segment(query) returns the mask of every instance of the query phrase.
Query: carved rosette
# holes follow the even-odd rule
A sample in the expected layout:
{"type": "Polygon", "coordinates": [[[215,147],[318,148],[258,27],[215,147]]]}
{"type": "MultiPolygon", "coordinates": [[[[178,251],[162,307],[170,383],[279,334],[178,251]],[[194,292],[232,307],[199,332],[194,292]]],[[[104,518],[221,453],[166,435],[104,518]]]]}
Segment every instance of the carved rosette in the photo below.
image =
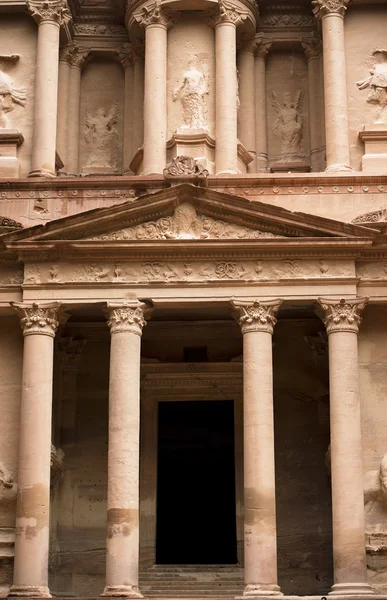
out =
{"type": "Polygon", "coordinates": [[[131,43],[125,43],[119,48],[117,48],[116,52],[117,52],[119,59],[122,65],[125,70],[128,68],[132,67],[134,63],[133,54],[133,48],[131,43]]]}
{"type": "Polygon", "coordinates": [[[343,298],[339,300],[335,299],[319,298],[318,301],[322,309],[323,314],[320,315],[326,327],[328,335],[335,332],[347,332],[358,333],[361,320],[361,314],[365,307],[369,299],[364,297],[362,298],[351,299],[347,300],[343,298]]]}
{"type": "Polygon", "coordinates": [[[316,18],[323,18],[329,15],[335,15],[344,16],[346,10],[350,0],[312,0],[313,9],[313,13],[316,18]]]}
{"type": "Polygon", "coordinates": [[[231,24],[236,27],[244,22],[247,18],[247,14],[240,11],[231,5],[227,4],[222,0],[219,0],[218,6],[218,10],[213,12],[208,15],[208,22],[210,26],[216,27],[223,24],[231,24]]]}
{"type": "Polygon", "coordinates": [[[321,55],[322,51],[322,42],[321,38],[316,35],[309,38],[305,38],[301,40],[301,45],[304,51],[306,57],[308,61],[317,58],[321,55]]]}
{"type": "Polygon", "coordinates": [[[71,20],[71,15],[66,0],[27,0],[27,6],[31,15],[38,24],[44,21],[52,21],[56,23],[60,26],[64,25],[71,20]]]}
{"type": "Polygon", "coordinates": [[[277,321],[275,316],[283,301],[280,299],[270,299],[262,301],[256,300],[252,302],[245,302],[232,300],[231,304],[234,310],[234,317],[238,322],[241,328],[242,334],[253,332],[264,332],[272,334],[275,325],[277,321]]]}
{"type": "Polygon", "coordinates": [[[255,47],[255,56],[264,60],[265,60],[268,54],[273,42],[270,38],[265,38],[263,33],[259,33],[254,37],[255,47]]]}
{"type": "Polygon", "coordinates": [[[146,319],[150,317],[151,309],[144,303],[134,301],[132,302],[109,302],[107,305],[107,310],[109,317],[108,324],[112,335],[118,333],[132,333],[141,336],[143,328],[147,324],[146,319]]]}
{"type": "Polygon", "coordinates": [[[42,304],[34,302],[31,304],[19,303],[15,303],[11,303],[12,308],[16,311],[19,317],[22,330],[24,336],[35,334],[46,335],[52,337],[54,337],[60,321],[61,313],[60,315],[61,304],[58,302],[47,304],[42,304]]]}
{"type": "Polygon", "coordinates": [[[134,15],[134,17],[141,26],[146,27],[153,25],[161,25],[167,28],[173,26],[174,22],[171,13],[167,10],[161,7],[161,2],[157,0],[154,4],[149,7],[143,7],[140,13],[134,15]]]}

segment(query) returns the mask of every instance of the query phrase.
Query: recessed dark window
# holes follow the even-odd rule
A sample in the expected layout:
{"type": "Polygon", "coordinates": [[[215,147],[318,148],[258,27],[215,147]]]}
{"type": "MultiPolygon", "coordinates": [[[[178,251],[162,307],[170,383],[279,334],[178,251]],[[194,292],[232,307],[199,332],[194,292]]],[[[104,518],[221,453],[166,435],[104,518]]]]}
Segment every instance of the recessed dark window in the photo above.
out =
{"type": "Polygon", "coordinates": [[[190,347],[184,347],[183,352],[184,362],[208,362],[208,357],[207,346],[194,346],[190,347]]]}

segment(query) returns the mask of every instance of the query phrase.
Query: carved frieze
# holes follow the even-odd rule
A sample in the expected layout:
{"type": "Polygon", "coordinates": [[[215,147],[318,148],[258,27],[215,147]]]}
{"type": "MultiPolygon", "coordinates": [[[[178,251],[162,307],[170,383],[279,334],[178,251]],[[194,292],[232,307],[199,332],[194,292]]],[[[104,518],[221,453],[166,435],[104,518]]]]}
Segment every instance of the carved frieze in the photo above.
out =
{"type": "Polygon", "coordinates": [[[74,29],[75,35],[86,36],[95,36],[118,37],[127,37],[127,31],[125,27],[120,25],[110,24],[81,23],[74,23],[74,29]]]}
{"type": "Polygon", "coordinates": [[[150,283],[169,284],[173,282],[188,283],[217,282],[256,282],[317,279],[342,278],[355,277],[353,262],[345,260],[334,260],[330,261],[320,260],[287,259],[283,260],[230,260],[173,261],[157,260],[122,262],[98,262],[76,264],[64,263],[53,265],[49,263],[31,264],[26,265],[25,285],[96,284],[146,284],[150,283]]]}
{"type": "Polygon", "coordinates": [[[368,301],[368,298],[340,299],[319,298],[318,301],[322,310],[322,319],[326,327],[328,335],[335,332],[347,332],[358,333],[361,320],[361,315],[368,301]]]}
{"type": "Polygon", "coordinates": [[[129,228],[91,238],[93,240],[150,240],[173,239],[247,239],[270,238],[279,238],[284,236],[275,236],[274,234],[251,229],[247,227],[219,220],[203,215],[197,214],[196,209],[189,203],[183,203],[176,208],[174,214],[170,217],[163,217],[157,220],[144,223],[132,228],[129,228]]]}
{"type": "Polygon", "coordinates": [[[311,15],[303,14],[286,14],[269,13],[262,15],[260,21],[260,26],[264,29],[279,29],[284,28],[289,29],[310,28],[315,25],[313,17],[311,15]]]}
{"type": "Polygon", "coordinates": [[[23,281],[23,268],[21,265],[7,264],[0,264],[0,287],[9,286],[20,285],[23,281]]]}
{"type": "Polygon", "coordinates": [[[35,21],[39,23],[46,20],[57,22],[60,26],[65,24],[71,20],[71,15],[66,0],[27,0],[27,7],[35,21]]]}
{"type": "Polygon", "coordinates": [[[312,0],[313,9],[313,13],[317,18],[321,18],[329,14],[337,14],[342,16],[344,15],[350,0],[312,0]]]}
{"type": "Polygon", "coordinates": [[[245,302],[234,300],[230,301],[234,311],[234,315],[241,328],[242,334],[253,332],[264,332],[272,334],[275,325],[277,321],[275,317],[283,301],[280,299],[269,299],[262,301],[256,300],[253,302],[245,302]]]}

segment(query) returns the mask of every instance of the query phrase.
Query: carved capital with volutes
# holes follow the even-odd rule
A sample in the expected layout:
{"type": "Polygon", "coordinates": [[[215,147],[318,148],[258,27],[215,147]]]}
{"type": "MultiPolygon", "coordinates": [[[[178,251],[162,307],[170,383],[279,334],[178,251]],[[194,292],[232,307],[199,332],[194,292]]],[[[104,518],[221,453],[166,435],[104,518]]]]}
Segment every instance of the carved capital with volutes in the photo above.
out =
{"type": "Polygon", "coordinates": [[[341,300],[325,298],[319,298],[318,301],[322,310],[317,312],[325,324],[328,335],[337,332],[347,332],[358,333],[361,320],[361,315],[369,299],[364,297],[363,298],[347,299],[342,298],[341,300]]]}
{"type": "Polygon", "coordinates": [[[152,310],[149,306],[144,303],[137,301],[130,301],[126,302],[111,302],[107,303],[108,323],[111,334],[124,333],[132,333],[141,336],[143,328],[148,324],[146,320],[150,318],[152,310]]]}
{"type": "Polygon", "coordinates": [[[44,335],[54,337],[60,322],[64,320],[61,311],[61,305],[59,302],[47,303],[40,303],[34,302],[30,304],[24,303],[13,303],[12,301],[11,305],[18,315],[20,319],[21,328],[24,336],[35,334],[44,335]]]}
{"type": "Polygon", "coordinates": [[[215,27],[219,26],[223,24],[231,24],[236,27],[241,24],[245,21],[247,17],[247,13],[243,13],[230,4],[226,3],[222,0],[219,0],[218,5],[218,10],[211,12],[208,16],[208,21],[209,25],[215,27]]]}
{"type": "Polygon", "coordinates": [[[313,13],[316,18],[323,18],[330,15],[335,15],[344,16],[345,13],[350,0],[312,0],[313,9],[313,13]]]}
{"type": "Polygon", "coordinates": [[[125,43],[119,48],[117,48],[116,52],[117,52],[119,59],[122,65],[125,70],[133,66],[133,47],[131,43],[125,43]]]}
{"type": "Polygon", "coordinates": [[[242,334],[253,332],[264,332],[272,334],[277,321],[275,316],[282,303],[282,299],[276,299],[245,301],[232,300],[231,304],[233,308],[234,317],[238,322],[241,328],[242,334]]]}
{"type": "Polygon", "coordinates": [[[134,17],[139,24],[145,28],[152,25],[161,25],[167,28],[172,27],[174,23],[175,19],[175,14],[173,19],[171,12],[161,7],[161,2],[158,0],[152,5],[148,7],[143,7],[140,13],[134,14],[134,17]]]}
{"type": "Polygon", "coordinates": [[[44,21],[51,21],[56,23],[61,27],[71,20],[71,15],[66,0],[27,0],[27,7],[31,15],[38,24],[44,21]]]}
{"type": "Polygon", "coordinates": [[[301,45],[304,51],[306,57],[308,61],[319,57],[322,53],[322,41],[320,37],[316,35],[314,35],[311,37],[301,39],[301,45]]]}
{"type": "Polygon", "coordinates": [[[272,40],[264,36],[263,32],[256,34],[254,39],[255,45],[255,57],[265,60],[268,54],[273,42],[272,40]]]}

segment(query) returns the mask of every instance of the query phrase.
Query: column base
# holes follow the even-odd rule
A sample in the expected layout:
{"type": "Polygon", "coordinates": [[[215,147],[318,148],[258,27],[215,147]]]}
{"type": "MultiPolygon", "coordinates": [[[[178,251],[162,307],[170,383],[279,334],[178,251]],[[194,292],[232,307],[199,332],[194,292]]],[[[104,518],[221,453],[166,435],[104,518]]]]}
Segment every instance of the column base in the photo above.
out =
{"type": "Polygon", "coordinates": [[[104,597],[112,597],[139,598],[144,598],[137,586],[124,585],[120,586],[116,586],[106,586],[101,596],[104,597]]]}
{"type": "Polygon", "coordinates": [[[335,596],[333,595],[344,596],[351,596],[356,595],[360,596],[367,595],[374,595],[375,593],[372,587],[367,583],[344,583],[340,584],[334,584],[330,592],[329,591],[329,596],[335,596]]]}
{"type": "Polygon", "coordinates": [[[28,176],[29,177],[48,177],[53,178],[51,177],[56,177],[56,173],[53,171],[46,169],[42,168],[40,169],[35,169],[31,171],[30,172],[28,176]]]}
{"type": "Polygon", "coordinates": [[[344,164],[335,164],[328,166],[325,170],[325,172],[349,172],[347,171],[351,172],[354,170],[349,166],[344,164]]]}
{"type": "Polygon", "coordinates": [[[245,586],[242,598],[251,597],[276,596],[283,596],[280,587],[276,584],[249,584],[245,586]]]}
{"type": "Polygon", "coordinates": [[[8,597],[18,597],[41,598],[51,598],[50,590],[49,590],[48,586],[39,586],[17,585],[13,585],[8,593],[8,597]]]}

